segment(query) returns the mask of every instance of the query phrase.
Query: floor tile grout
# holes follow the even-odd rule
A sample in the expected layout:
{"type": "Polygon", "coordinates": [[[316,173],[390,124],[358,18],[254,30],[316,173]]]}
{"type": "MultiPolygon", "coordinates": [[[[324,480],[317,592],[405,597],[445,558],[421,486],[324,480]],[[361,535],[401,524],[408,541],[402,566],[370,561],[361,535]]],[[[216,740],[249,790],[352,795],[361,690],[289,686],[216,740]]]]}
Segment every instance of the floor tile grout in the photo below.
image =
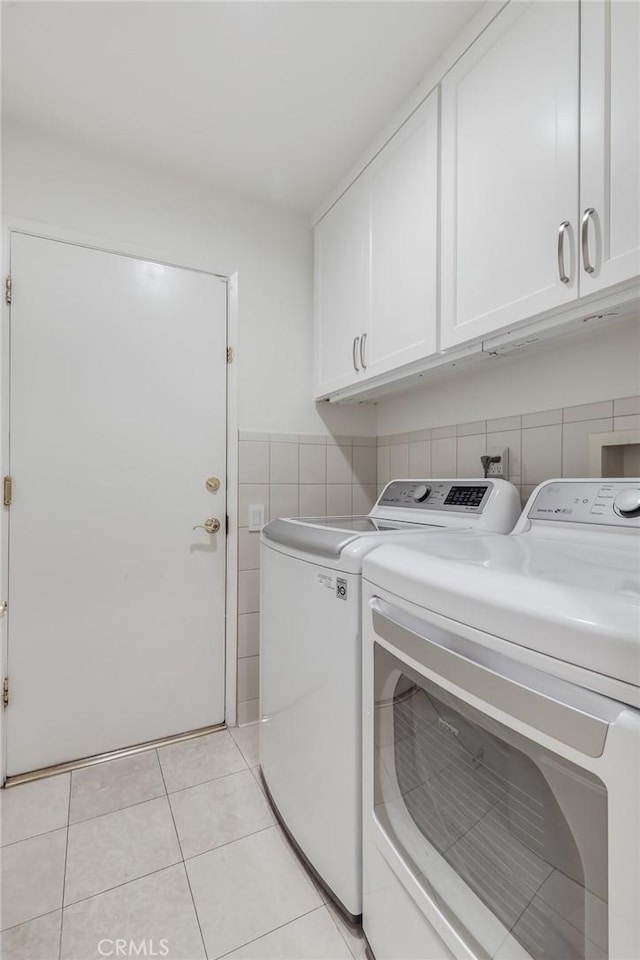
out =
{"type": "Polygon", "coordinates": [[[226,779],[233,776],[236,776],[247,771],[251,772],[252,768],[247,765],[244,769],[221,775],[221,776],[212,778],[177,789],[167,793],[168,798],[182,792],[211,783],[226,779]]]}
{"type": "Polygon", "coordinates": [[[282,929],[306,916],[324,908],[327,906],[323,903],[319,905],[269,930],[257,937],[251,939],[243,943],[236,946],[231,950],[210,960],[222,960],[235,952],[235,951],[254,943],[276,931],[282,929]]]}
{"type": "MultiPolygon", "coordinates": [[[[169,792],[158,750],[154,749],[157,767],[160,772],[160,781],[155,788],[157,795],[134,801],[107,811],[84,817],[72,823],[70,819],[73,806],[74,788],[76,778],[73,771],[69,773],[68,782],[67,817],[65,825],[14,841],[6,847],[13,846],[26,841],[65,829],[64,852],[61,901],[60,907],[28,918],[5,929],[9,931],[47,916],[52,918],[48,924],[51,928],[52,940],[50,954],[52,959],[61,960],[64,938],[73,937],[74,922],[73,918],[73,908],[87,902],[96,901],[95,907],[88,908],[92,915],[110,911],[109,900],[103,905],[97,898],[107,895],[138,882],[156,875],[166,873],[181,864],[188,889],[193,913],[189,922],[192,926],[194,917],[197,923],[205,959],[209,957],[200,916],[190,878],[188,866],[190,862],[228,846],[249,840],[266,831],[276,829],[279,834],[283,835],[279,825],[275,820],[259,829],[250,831],[219,844],[200,851],[192,856],[186,857],[172,804],[171,797],[195,788],[223,780],[227,780],[242,773],[249,773],[252,785],[255,782],[264,798],[264,793],[259,778],[259,762],[252,767],[250,761],[243,751],[240,745],[229,731],[230,738],[238,752],[234,762],[238,763],[242,758],[242,764],[241,768],[191,784],[169,792]],[[69,860],[70,846],[70,831],[72,827],[109,817],[113,814],[122,813],[130,808],[161,800],[164,796],[167,800],[176,840],[176,848],[173,853],[173,858],[177,852],[178,858],[157,868],[97,891],[65,904],[66,888],[70,864],[69,860]],[[59,937],[53,918],[60,913],[59,937]],[[57,938],[57,953],[54,945],[57,938]],[[164,793],[160,792],[160,782],[164,793]],[[68,914],[69,909],[72,913],[68,914]],[[67,931],[65,936],[65,927],[67,931]]],[[[221,960],[230,953],[288,926],[298,920],[316,912],[324,907],[328,911],[332,921],[332,926],[336,928],[340,934],[340,939],[345,942],[349,956],[353,956],[354,952],[331,912],[327,903],[313,878],[308,874],[296,851],[287,843],[287,847],[292,858],[302,869],[306,879],[313,889],[316,895],[317,905],[268,929],[222,954],[215,955],[221,960]]],[[[123,898],[127,900],[129,896],[138,896],[133,892],[129,895],[123,892],[117,902],[123,898]]],[[[252,737],[246,737],[247,742],[252,748],[252,754],[255,749],[252,737]]],[[[244,931],[242,925],[235,931],[237,935],[242,936],[244,931]]],[[[176,883],[178,879],[175,875],[173,882],[168,879],[162,882],[163,886],[167,883],[176,883]]],[[[183,910],[188,911],[188,901],[185,900],[183,910]]],[[[240,856],[242,851],[238,850],[237,854],[230,854],[230,856],[240,856]]],[[[252,787],[247,782],[247,787],[253,795],[252,787]]],[[[195,928],[191,926],[192,934],[195,938],[195,928]]],[[[272,918],[271,922],[277,918],[277,912],[272,918]]],[[[108,881],[109,877],[105,874],[104,879],[108,881]]],[[[58,846],[63,846],[61,838],[58,846]]],[[[118,783],[116,778],[115,785],[117,790],[118,783]]],[[[85,916],[84,912],[80,912],[80,916],[85,916]]],[[[70,863],[73,867],[73,856],[70,863]]],[[[256,794],[254,802],[258,802],[256,794]]],[[[300,908],[305,905],[301,901],[300,908]]],[[[223,788],[225,796],[227,791],[223,788]]],[[[214,835],[219,835],[217,830],[214,835]]],[[[35,901],[31,906],[36,906],[35,901]]],[[[114,788],[112,783],[110,789],[114,788]]],[[[193,948],[195,953],[195,942],[193,948]]]]}
{"type": "MultiPolygon", "coordinates": [[[[167,792],[167,799],[182,859],[182,865],[192,904],[202,943],[205,958],[208,958],[207,950],[203,932],[188,873],[181,841],[169,795],[167,792]]],[[[164,785],[166,791],[166,783],[164,779],[164,772],[158,755],[158,761],[164,785]]]]}
{"type": "Polygon", "coordinates": [[[334,916],[333,913],[328,904],[325,904],[328,913],[334,926],[354,959],[356,960],[356,956],[353,951],[341,927],[334,916]]]}
{"type": "Polygon", "coordinates": [[[69,829],[80,825],[89,823],[93,821],[102,819],[148,803],[153,803],[159,800],[166,799],[168,802],[168,797],[165,793],[160,795],[131,803],[131,804],[84,819],[68,824],[69,829]]]}
{"type": "Polygon", "coordinates": [[[63,912],[69,908],[88,901],[104,894],[136,882],[177,866],[184,862],[183,860],[176,860],[149,872],[96,892],[63,905],[63,912]]]}
{"type": "Polygon", "coordinates": [[[73,821],[69,821],[69,827],[75,826],[84,823],[106,816],[123,811],[132,807],[139,806],[144,803],[151,802],[155,800],[162,799],[168,796],[166,793],[161,793],[156,796],[148,797],[144,799],[135,801],[113,809],[99,813],[73,821]]]}
{"type": "Polygon", "coordinates": [[[0,845],[0,851],[4,851],[21,843],[51,834],[68,828],[69,824],[68,821],[59,826],[42,832],[31,834],[18,840],[12,841],[8,843],[0,845]]]}
{"type": "Polygon", "coordinates": [[[240,842],[265,831],[279,826],[275,819],[273,823],[240,837],[237,837],[211,848],[189,857],[184,860],[185,864],[190,862],[200,857],[222,849],[232,844],[240,842]]]}
{"type": "Polygon", "coordinates": [[[67,867],[69,840],[69,824],[71,805],[73,777],[71,772],[69,779],[69,790],[67,816],[67,821],[65,851],[61,903],[60,932],[59,937],[58,960],[60,960],[62,953],[63,927],[64,923],[64,903],[66,884],[67,867]]]}
{"type": "Polygon", "coordinates": [[[5,928],[0,928],[0,934],[5,934],[20,927],[48,916],[52,916],[58,913],[62,913],[62,908],[60,907],[35,916],[27,920],[24,920],[5,928]]]}
{"type": "Polygon", "coordinates": [[[199,915],[192,888],[186,864],[186,861],[183,860],[182,865],[193,907],[195,916],[199,931],[205,957],[208,958],[208,953],[199,915]]]}

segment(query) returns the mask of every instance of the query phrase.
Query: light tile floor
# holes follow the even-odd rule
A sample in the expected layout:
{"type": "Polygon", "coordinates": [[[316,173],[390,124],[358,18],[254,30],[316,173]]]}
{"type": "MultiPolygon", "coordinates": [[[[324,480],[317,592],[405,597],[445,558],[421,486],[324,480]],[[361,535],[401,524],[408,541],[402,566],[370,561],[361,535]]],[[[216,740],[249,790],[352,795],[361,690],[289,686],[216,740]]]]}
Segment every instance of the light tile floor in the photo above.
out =
{"type": "Polygon", "coordinates": [[[96,960],[116,952],[116,940],[125,941],[125,955],[135,956],[143,940],[145,952],[178,960],[227,957],[238,960],[361,960],[365,955],[361,933],[347,924],[307,872],[276,823],[258,780],[258,729],[256,725],[221,732],[0,792],[2,881],[0,894],[2,929],[0,956],[5,960],[96,960]]]}

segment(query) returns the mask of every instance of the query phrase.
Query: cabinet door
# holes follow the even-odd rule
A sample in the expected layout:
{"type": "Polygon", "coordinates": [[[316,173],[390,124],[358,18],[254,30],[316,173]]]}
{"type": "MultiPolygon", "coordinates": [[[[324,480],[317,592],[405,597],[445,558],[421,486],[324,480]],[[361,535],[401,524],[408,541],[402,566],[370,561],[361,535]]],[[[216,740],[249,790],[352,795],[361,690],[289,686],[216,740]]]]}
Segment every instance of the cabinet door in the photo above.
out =
{"type": "Polygon", "coordinates": [[[442,344],[446,348],[503,328],[577,298],[578,129],[579,93],[579,5],[577,0],[550,2],[512,3],[500,14],[447,75],[442,84],[442,344]],[[564,222],[564,274],[567,279],[562,283],[558,254],[559,230],[564,222]]]}
{"type": "Polygon", "coordinates": [[[371,237],[371,310],[363,359],[367,365],[366,376],[373,376],[435,353],[437,348],[438,140],[438,93],[436,90],[393,138],[369,168],[371,237]]]}
{"type": "Polygon", "coordinates": [[[636,2],[597,2],[593,1],[582,6],[581,179],[581,214],[584,233],[580,275],[580,291],[582,295],[634,277],[640,273],[640,5],[636,2]]]}
{"type": "Polygon", "coordinates": [[[366,181],[361,177],[338,201],[318,224],[314,230],[315,260],[315,311],[316,396],[321,396],[353,383],[360,374],[359,341],[354,345],[355,338],[360,338],[367,326],[368,308],[369,247],[368,188],[366,181]]]}

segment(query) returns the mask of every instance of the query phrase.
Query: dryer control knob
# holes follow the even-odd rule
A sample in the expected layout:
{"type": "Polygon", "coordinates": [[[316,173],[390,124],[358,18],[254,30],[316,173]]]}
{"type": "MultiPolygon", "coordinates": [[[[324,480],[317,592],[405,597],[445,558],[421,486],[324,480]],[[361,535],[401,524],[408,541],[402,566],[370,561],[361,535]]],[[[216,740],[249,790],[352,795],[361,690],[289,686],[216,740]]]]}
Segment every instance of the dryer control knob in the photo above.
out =
{"type": "Polygon", "coordinates": [[[631,488],[623,491],[616,496],[613,506],[616,513],[625,518],[634,518],[640,516],[640,488],[631,488]]]}
{"type": "Polygon", "coordinates": [[[425,501],[429,495],[431,491],[430,487],[424,484],[420,484],[414,489],[413,494],[413,500],[418,503],[425,501]]]}

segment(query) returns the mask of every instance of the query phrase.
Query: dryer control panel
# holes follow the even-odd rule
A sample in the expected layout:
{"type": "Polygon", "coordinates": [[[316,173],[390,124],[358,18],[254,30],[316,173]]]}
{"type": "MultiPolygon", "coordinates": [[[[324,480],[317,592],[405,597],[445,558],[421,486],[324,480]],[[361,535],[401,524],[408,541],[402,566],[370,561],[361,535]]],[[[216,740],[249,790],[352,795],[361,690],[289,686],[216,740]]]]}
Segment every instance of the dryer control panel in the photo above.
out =
{"type": "Polygon", "coordinates": [[[539,490],[526,515],[532,520],[558,521],[591,524],[636,527],[640,526],[640,479],[636,480],[553,481],[546,484],[539,490]]]}
{"type": "Polygon", "coordinates": [[[377,507],[409,508],[432,511],[480,514],[482,513],[493,487],[492,481],[471,480],[466,482],[462,481],[416,480],[398,480],[389,483],[378,500],[377,507]]]}

